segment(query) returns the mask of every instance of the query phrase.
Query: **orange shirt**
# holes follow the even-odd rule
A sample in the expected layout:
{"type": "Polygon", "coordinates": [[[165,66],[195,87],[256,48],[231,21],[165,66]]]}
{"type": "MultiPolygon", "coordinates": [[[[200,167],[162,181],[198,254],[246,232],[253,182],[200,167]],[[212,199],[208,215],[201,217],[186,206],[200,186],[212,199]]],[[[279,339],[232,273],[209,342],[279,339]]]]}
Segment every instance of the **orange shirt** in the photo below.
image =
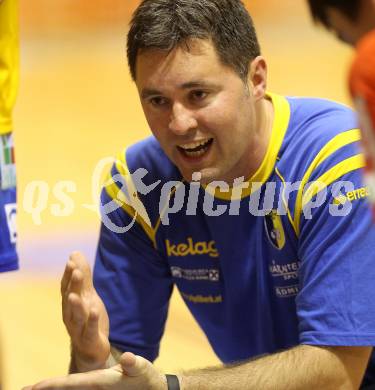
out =
{"type": "Polygon", "coordinates": [[[370,188],[371,195],[370,197],[374,206],[374,216],[375,214],[375,29],[362,38],[358,43],[355,57],[350,70],[349,79],[349,88],[359,114],[360,126],[362,131],[363,145],[367,166],[365,170],[365,179],[370,188]]]}

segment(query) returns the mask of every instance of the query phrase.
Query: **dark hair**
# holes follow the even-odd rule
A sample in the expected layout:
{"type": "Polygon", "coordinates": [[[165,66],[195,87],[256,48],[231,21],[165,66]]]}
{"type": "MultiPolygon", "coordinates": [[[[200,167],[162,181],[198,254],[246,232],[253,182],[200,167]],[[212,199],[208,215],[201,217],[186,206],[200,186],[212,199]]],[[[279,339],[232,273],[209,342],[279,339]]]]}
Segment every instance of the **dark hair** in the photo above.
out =
{"type": "Polygon", "coordinates": [[[153,48],[170,51],[182,44],[187,44],[189,39],[211,39],[222,63],[232,68],[244,81],[247,77],[249,65],[252,59],[260,54],[260,49],[252,19],[241,0],[143,0],[133,15],[128,35],[127,50],[128,62],[132,79],[136,80],[136,62],[139,51],[143,49],[153,48]]]}
{"type": "Polygon", "coordinates": [[[330,7],[335,8],[351,20],[354,21],[357,19],[359,12],[361,4],[361,0],[308,0],[309,5],[311,13],[315,21],[321,23],[328,28],[331,28],[327,15],[327,8],[330,7]]]}

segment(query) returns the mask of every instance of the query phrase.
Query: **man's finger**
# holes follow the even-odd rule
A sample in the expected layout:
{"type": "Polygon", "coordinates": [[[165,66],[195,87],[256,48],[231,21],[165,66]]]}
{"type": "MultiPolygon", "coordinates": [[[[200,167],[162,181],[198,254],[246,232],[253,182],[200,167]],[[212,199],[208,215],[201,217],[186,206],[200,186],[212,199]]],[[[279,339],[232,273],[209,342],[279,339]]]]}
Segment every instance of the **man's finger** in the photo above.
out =
{"type": "Polygon", "coordinates": [[[137,356],[129,352],[127,352],[122,355],[120,359],[120,363],[124,372],[127,376],[134,377],[141,376],[145,374],[150,367],[151,363],[145,359],[140,356],[137,356]]]}
{"type": "Polygon", "coordinates": [[[71,254],[69,258],[77,267],[81,269],[83,273],[87,272],[91,274],[91,269],[84,255],[81,253],[77,251],[71,254]]]}
{"type": "Polygon", "coordinates": [[[77,302],[71,297],[78,296],[80,299],[82,288],[82,278],[81,273],[77,268],[73,272],[69,281],[69,283],[62,296],[62,309],[63,319],[65,324],[71,320],[72,314],[72,303],[73,305],[77,302]],[[69,296],[71,298],[69,301],[69,296]]]}
{"type": "Polygon", "coordinates": [[[80,269],[75,269],[72,274],[70,281],[70,283],[67,290],[70,293],[76,293],[74,294],[80,295],[82,293],[83,283],[83,275],[80,269]]]}
{"type": "Polygon", "coordinates": [[[71,321],[72,315],[72,301],[74,301],[74,293],[65,293],[63,297],[62,304],[62,315],[64,324],[68,327],[69,327],[71,321]],[[70,295],[70,300],[69,298],[70,295]]]}
{"type": "Polygon", "coordinates": [[[82,334],[86,322],[88,318],[88,310],[85,306],[82,299],[78,294],[74,293],[70,293],[68,299],[68,303],[70,307],[70,315],[71,313],[70,320],[71,324],[76,328],[76,331],[82,334]]]}
{"type": "Polygon", "coordinates": [[[123,377],[120,366],[115,366],[110,369],[100,370],[79,374],[75,374],[43,381],[35,385],[26,387],[22,390],[86,390],[102,388],[105,386],[113,386],[121,384],[121,380],[123,377]]]}
{"type": "Polygon", "coordinates": [[[88,317],[84,331],[83,337],[88,340],[93,340],[97,339],[99,332],[99,313],[95,310],[91,309],[89,313],[88,317]]]}
{"type": "Polygon", "coordinates": [[[72,261],[68,260],[68,261],[65,268],[63,276],[61,280],[61,295],[64,297],[65,292],[69,284],[71,277],[72,273],[76,266],[75,265],[72,261]]]}
{"type": "Polygon", "coordinates": [[[73,252],[70,257],[70,259],[81,272],[82,272],[83,276],[83,287],[89,289],[93,287],[92,276],[92,274],[90,266],[83,254],[79,252],[73,252]]]}

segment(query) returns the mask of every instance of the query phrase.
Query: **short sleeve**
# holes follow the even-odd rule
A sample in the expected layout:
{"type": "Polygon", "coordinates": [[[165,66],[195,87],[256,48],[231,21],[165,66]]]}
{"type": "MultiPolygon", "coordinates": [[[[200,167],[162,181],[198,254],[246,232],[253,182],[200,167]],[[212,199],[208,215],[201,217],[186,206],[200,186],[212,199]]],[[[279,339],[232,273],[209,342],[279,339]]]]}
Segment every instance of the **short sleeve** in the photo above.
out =
{"type": "Polygon", "coordinates": [[[312,210],[311,218],[302,217],[299,250],[299,256],[301,260],[300,275],[300,292],[296,298],[297,312],[299,323],[300,342],[304,344],[341,346],[375,346],[375,302],[373,295],[375,276],[375,232],[367,199],[368,193],[361,180],[361,169],[356,169],[340,178],[341,182],[351,183],[348,188],[337,191],[341,186],[337,181],[328,186],[326,199],[321,205],[312,210]],[[346,214],[343,210],[344,205],[351,210],[346,214]]]}

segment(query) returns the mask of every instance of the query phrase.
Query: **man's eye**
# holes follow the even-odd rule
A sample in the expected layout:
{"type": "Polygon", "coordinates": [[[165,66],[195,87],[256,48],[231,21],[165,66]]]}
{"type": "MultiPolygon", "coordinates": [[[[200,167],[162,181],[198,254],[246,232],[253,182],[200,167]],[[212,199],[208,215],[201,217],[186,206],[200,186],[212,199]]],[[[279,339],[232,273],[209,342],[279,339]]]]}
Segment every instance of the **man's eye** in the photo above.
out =
{"type": "Polygon", "coordinates": [[[151,104],[154,106],[158,107],[163,106],[167,104],[167,99],[166,99],[162,97],[154,97],[150,99],[151,104]]]}
{"type": "Polygon", "coordinates": [[[193,100],[200,101],[206,98],[208,94],[204,91],[196,90],[198,91],[193,91],[191,92],[191,96],[193,100]]]}

